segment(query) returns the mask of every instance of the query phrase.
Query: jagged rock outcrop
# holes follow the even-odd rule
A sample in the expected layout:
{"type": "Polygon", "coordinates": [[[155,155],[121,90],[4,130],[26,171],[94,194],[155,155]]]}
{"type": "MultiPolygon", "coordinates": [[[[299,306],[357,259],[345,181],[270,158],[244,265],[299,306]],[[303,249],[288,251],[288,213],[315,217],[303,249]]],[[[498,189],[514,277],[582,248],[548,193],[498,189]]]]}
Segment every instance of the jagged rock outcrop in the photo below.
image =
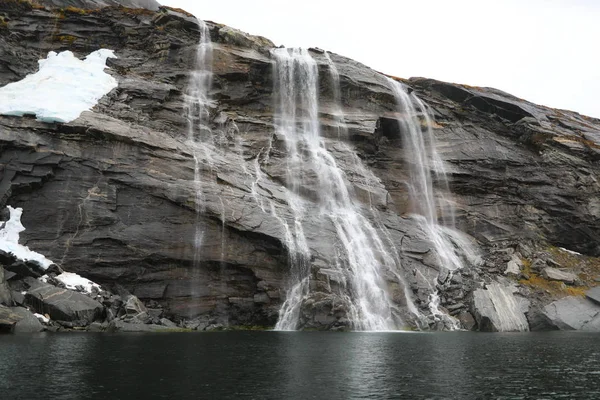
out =
{"type": "Polygon", "coordinates": [[[61,7],[72,7],[82,9],[94,9],[111,6],[122,6],[132,8],[142,8],[157,11],[161,5],[157,1],[153,0],[36,0],[35,3],[48,6],[61,7]]]}
{"type": "MultiPolygon", "coordinates": [[[[273,112],[271,42],[219,24],[207,23],[214,43],[210,119],[213,138],[203,144],[205,157],[200,160],[204,212],[197,217],[194,155],[187,146],[187,121],[183,112],[185,87],[192,69],[199,32],[195,19],[168,7],[153,11],[110,7],[83,11],[35,7],[22,0],[0,0],[3,25],[0,21],[0,87],[36,70],[38,59],[49,51],[71,50],[80,57],[101,47],[113,49],[118,57],[107,62],[119,85],[94,108],[68,124],[47,124],[28,117],[0,117],[0,205],[23,206],[26,244],[64,267],[105,285],[119,284],[144,301],[155,301],[173,319],[196,321],[198,326],[274,325],[289,277],[285,232],[278,218],[291,219],[290,204],[281,187],[286,183],[285,145],[274,129],[273,112]],[[194,237],[199,225],[205,234],[200,252],[195,248],[194,237]]],[[[395,99],[385,76],[343,56],[330,54],[338,70],[348,137],[339,136],[328,63],[321,50],[312,51],[320,71],[320,123],[326,145],[365,206],[372,207],[398,251],[404,275],[419,308],[427,311],[434,281],[441,293],[441,306],[464,321],[473,321],[473,294],[483,282],[491,284],[495,275],[503,275],[519,242],[549,243],[593,256],[600,255],[599,149],[600,121],[571,112],[541,107],[491,88],[477,88],[420,78],[404,80],[432,109],[439,152],[450,168],[451,190],[457,209],[457,226],[477,240],[486,263],[449,275],[431,261],[432,244],[411,217],[402,135],[396,123],[395,99]]],[[[339,308],[335,290],[344,285],[329,267],[337,258],[335,233],[316,212],[303,221],[311,252],[312,288],[316,294],[303,310],[303,326],[317,329],[343,326],[344,310],[339,308]]],[[[408,308],[401,289],[389,283],[397,307],[408,308]]],[[[301,190],[307,201],[317,193],[309,180],[301,190]]],[[[511,269],[514,281],[525,280],[520,267],[511,269]]],[[[536,311],[545,305],[534,301],[536,311]]]]}

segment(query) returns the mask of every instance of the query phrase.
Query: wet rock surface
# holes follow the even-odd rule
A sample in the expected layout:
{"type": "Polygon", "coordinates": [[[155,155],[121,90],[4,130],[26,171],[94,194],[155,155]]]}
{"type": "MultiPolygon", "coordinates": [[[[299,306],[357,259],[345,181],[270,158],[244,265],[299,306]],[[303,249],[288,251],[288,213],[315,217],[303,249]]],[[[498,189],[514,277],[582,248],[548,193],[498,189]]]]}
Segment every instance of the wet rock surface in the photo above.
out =
{"type": "MultiPolygon", "coordinates": [[[[214,43],[212,99],[209,122],[214,137],[203,144],[205,156],[200,161],[205,212],[195,216],[194,156],[187,145],[187,122],[183,113],[185,91],[199,36],[194,17],[164,7],[155,12],[113,7],[79,12],[32,6],[28,2],[10,1],[6,28],[0,28],[0,86],[18,80],[37,69],[37,60],[48,51],[72,50],[79,58],[101,47],[113,49],[119,58],[109,60],[109,72],[120,84],[95,107],[69,124],[47,124],[28,117],[0,117],[0,204],[24,207],[25,244],[70,270],[110,288],[119,283],[146,308],[116,291],[90,305],[75,316],[88,324],[97,318],[111,323],[114,329],[130,330],[130,325],[168,326],[161,318],[198,330],[232,326],[274,326],[289,280],[289,255],[285,247],[285,230],[270,208],[282,219],[292,219],[289,202],[282,188],[286,178],[285,145],[274,129],[273,112],[271,42],[219,24],[207,23],[214,43]],[[204,231],[202,249],[196,250],[193,237],[198,226],[204,231]]],[[[544,314],[545,306],[567,294],[566,289],[537,280],[544,270],[563,268],[567,274],[585,274],[588,289],[600,271],[536,256],[541,246],[562,246],[589,256],[600,256],[599,147],[600,121],[572,112],[541,107],[494,89],[472,87],[416,77],[404,81],[431,107],[435,120],[434,132],[440,154],[450,168],[450,193],[456,204],[456,226],[478,241],[483,262],[451,275],[431,261],[432,244],[412,218],[401,132],[394,122],[394,97],[384,76],[359,63],[331,53],[339,72],[347,136],[339,136],[327,63],[322,52],[313,52],[322,80],[320,87],[320,127],[326,144],[365,208],[376,214],[398,250],[403,275],[420,311],[427,312],[432,290],[439,290],[442,307],[460,320],[466,329],[503,330],[487,306],[474,306],[474,296],[489,306],[489,288],[503,275],[518,287],[515,296],[532,300],[528,316],[544,314]]],[[[336,289],[344,285],[327,271],[339,256],[336,233],[317,213],[308,215],[303,223],[310,250],[311,283],[316,292],[303,305],[302,326],[313,329],[345,329],[346,313],[336,289]]],[[[317,195],[313,178],[307,177],[302,192],[308,202],[317,195]]],[[[67,290],[46,287],[35,293],[57,296],[74,296],[67,290]]],[[[408,318],[406,302],[397,289],[393,298],[408,318]]],[[[31,292],[16,303],[44,300],[31,292]]],[[[35,275],[18,268],[16,280],[35,275]]],[[[515,330],[525,330],[521,313],[515,330]]],[[[568,283],[581,288],[581,276],[568,283]]],[[[108,329],[100,323],[94,329],[108,329]]]]}

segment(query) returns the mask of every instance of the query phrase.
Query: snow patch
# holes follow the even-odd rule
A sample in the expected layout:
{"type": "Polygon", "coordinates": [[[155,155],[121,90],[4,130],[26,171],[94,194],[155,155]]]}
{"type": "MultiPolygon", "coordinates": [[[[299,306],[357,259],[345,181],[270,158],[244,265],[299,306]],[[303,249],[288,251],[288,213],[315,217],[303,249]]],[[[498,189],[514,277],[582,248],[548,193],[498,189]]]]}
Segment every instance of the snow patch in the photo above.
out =
{"type": "Polygon", "coordinates": [[[561,247],[559,247],[559,249],[565,252],[573,255],[577,255],[581,256],[583,254],[561,247]]]}
{"type": "Polygon", "coordinates": [[[83,60],[79,60],[69,51],[58,53],[49,51],[47,59],[39,60],[39,71],[26,77],[20,81],[12,83],[0,88],[0,114],[16,116],[22,116],[26,114],[35,114],[38,120],[46,122],[69,122],[75,120],[84,111],[89,110],[96,105],[100,98],[118,86],[117,81],[111,76],[104,72],[107,58],[116,58],[112,50],[101,49],[91,53],[83,60]]]}
{"type": "Polygon", "coordinates": [[[80,286],[84,288],[85,292],[92,293],[92,288],[95,287],[99,291],[101,286],[75,273],[64,272],[56,277],[56,279],[64,284],[67,289],[73,290],[77,290],[77,287],[80,286]]]}
{"type": "Polygon", "coordinates": [[[50,320],[50,319],[43,315],[38,313],[34,313],[34,316],[43,323],[48,324],[50,320]]]}
{"type": "Polygon", "coordinates": [[[22,208],[14,208],[10,206],[7,206],[10,212],[10,219],[4,223],[4,227],[0,231],[0,249],[8,253],[12,253],[17,258],[24,261],[36,261],[41,265],[44,270],[54,263],[43,255],[29,249],[28,247],[19,244],[19,234],[25,230],[25,227],[21,224],[22,208]]]}

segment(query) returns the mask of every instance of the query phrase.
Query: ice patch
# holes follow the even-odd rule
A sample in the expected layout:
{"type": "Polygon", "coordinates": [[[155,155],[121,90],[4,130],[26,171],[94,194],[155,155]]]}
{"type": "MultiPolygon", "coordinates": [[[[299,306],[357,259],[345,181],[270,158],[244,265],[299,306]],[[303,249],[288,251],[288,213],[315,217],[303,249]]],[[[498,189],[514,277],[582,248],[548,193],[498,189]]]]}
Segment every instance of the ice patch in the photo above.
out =
{"type": "Polygon", "coordinates": [[[97,284],[75,273],[64,272],[56,277],[56,279],[61,282],[65,285],[67,289],[73,290],[77,290],[77,286],[82,286],[87,293],[92,293],[92,288],[95,287],[100,291],[100,286],[97,284]]]}
{"type": "Polygon", "coordinates": [[[26,114],[35,114],[38,120],[46,122],[69,122],[75,120],[84,111],[89,110],[96,105],[100,98],[118,86],[117,81],[104,71],[107,58],[116,58],[112,50],[101,49],[91,53],[83,60],[79,60],[69,51],[58,53],[49,51],[47,59],[39,60],[39,71],[34,74],[30,74],[20,81],[12,83],[0,88],[0,114],[16,116],[22,116],[26,114]]]}
{"type": "Polygon", "coordinates": [[[22,208],[15,208],[8,206],[10,213],[10,219],[6,221],[4,227],[0,231],[0,249],[8,253],[12,253],[17,258],[24,261],[37,261],[45,270],[54,263],[41,254],[30,250],[28,247],[19,244],[19,234],[25,230],[25,227],[21,224],[22,208]]]}

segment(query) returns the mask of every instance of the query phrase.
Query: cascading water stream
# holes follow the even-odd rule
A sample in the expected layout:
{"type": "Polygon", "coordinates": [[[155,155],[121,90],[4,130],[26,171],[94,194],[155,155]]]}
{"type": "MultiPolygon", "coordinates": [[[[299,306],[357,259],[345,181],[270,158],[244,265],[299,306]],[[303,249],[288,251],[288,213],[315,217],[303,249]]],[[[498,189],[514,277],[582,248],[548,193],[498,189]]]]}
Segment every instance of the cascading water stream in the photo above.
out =
{"type": "Polygon", "coordinates": [[[400,266],[394,255],[374,227],[364,215],[342,170],[337,167],[336,160],[327,149],[321,136],[318,115],[318,66],[307,50],[281,48],[272,51],[275,62],[275,92],[278,98],[275,120],[277,135],[285,139],[287,154],[287,181],[290,191],[289,202],[294,214],[294,230],[289,229],[289,224],[283,221],[288,241],[288,252],[297,254],[292,259],[293,280],[287,293],[286,300],[281,309],[276,330],[295,330],[298,326],[298,318],[302,304],[309,292],[310,268],[308,261],[310,254],[302,226],[306,211],[300,193],[301,188],[316,184],[317,201],[320,214],[333,225],[339,241],[340,253],[336,267],[344,278],[349,294],[344,297],[348,303],[348,319],[353,329],[381,331],[398,329],[404,325],[394,307],[387,288],[386,273],[397,274],[400,266]]]}
{"type": "MultiPolygon", "coordinates": [[[[433,179],[434,175],[440,186],[448,191],[448,183],[445,165],[437,151],[432,130],[432,120],[429,111],[423,102],[413,94],[408,94],[400,83],[392,79],[388,78],[401,115],[397,120],[402,134],[404,152],[409,172],[408,188],[412,205],[414,216],[432,243],[437,257],[439,266],[452,272],[463,268],[465,264],[463,257],[472,263],[476,262],[477,256],[470,242],[454,229],[454,216],[453,205],[443,194],[434,192],[433,179]],[[446,225],[441,225],[440,220],[446,225]],[[438,209],[440,214],[438,219],[438,209]]],[[[436,282],[432,282],[429,308],[434,318],[444,318],[450,327],[457,328],[455,322],[439,310],[439,297],[436,289],[436,282]]]]}
{"type": "MultiPolygon", "coordinates": [[[[209,29],[204,21],[198,19],[200,36],[195,55],[195,69],[192,71],[185,95],[185,111],[188,122],[188,144],[193,154],[194,166],[195,207],[196,215],[193,266],[197,268],[200,257],[199,253],[203,240],[204,230],[199,221],[199,217],[204,211],[204,198],[201,179],[201,163],[202,155],[200,144],[212,136],[210,127],[208,125],[210,100],[209,96],[212,79],[212,46],[209,29]]],[[[209,154],[205,150],[204,155],[206,159],[210,160],[209,154]]]]}

